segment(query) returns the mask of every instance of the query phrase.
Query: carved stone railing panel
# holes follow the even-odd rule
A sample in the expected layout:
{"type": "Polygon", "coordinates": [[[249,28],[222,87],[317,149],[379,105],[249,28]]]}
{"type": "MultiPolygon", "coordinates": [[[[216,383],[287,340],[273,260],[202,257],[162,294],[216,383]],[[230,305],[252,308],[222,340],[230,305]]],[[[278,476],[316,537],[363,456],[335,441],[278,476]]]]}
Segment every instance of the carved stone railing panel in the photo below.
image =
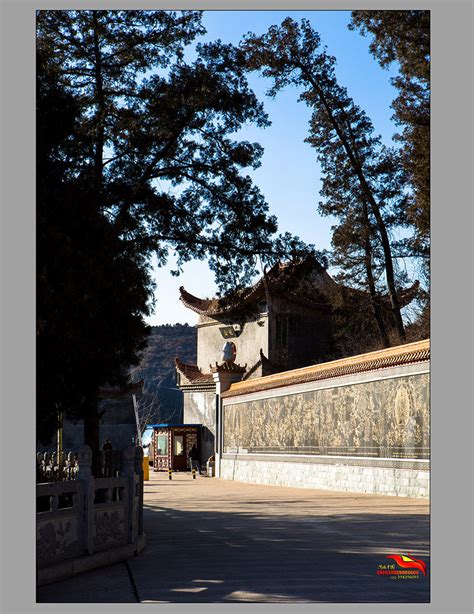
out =
{"type": "Polygon", "coordinates": [[[37,516],[36,529],[37,551],[37,566],[46,566],[82,554],[84,550],[84,484],[79,481],[45,484],[37,485],[37,516]]]}
{"type": "Polygon", "coordinates": [[[94,505],[93,530],[93,541],[94,551],[98,551],[128,543],[129,533],[129,480],[125,477],[119,478],[102,478],[96,479],[94,487],[95,491],[94,505]]]}
{"type": "Polygon", "coordinates": [[[143,448],[137,447],[135,450],[135,465],[134,488],[134,525],[136,528],[136,535],[142,535],[143,531],[143,493],[144,489],[143,470],[143,459],[144,457],[143,448]]]}
{"type": "Polygon", "coordinates": [[[102,470],[112,476],[96,478],[91,474],[92,452],[88,446],[82,446],[77,452],[62,456],[46,453],[37,455],[38,473],[46,480],[36,486],[37,512],[37,567],[42,568],[81,555],[105,550],[127,544],[136,544],[138,538],[143,532],[143,449],[132,447],[122,451],[102,451],[102,470]]]}

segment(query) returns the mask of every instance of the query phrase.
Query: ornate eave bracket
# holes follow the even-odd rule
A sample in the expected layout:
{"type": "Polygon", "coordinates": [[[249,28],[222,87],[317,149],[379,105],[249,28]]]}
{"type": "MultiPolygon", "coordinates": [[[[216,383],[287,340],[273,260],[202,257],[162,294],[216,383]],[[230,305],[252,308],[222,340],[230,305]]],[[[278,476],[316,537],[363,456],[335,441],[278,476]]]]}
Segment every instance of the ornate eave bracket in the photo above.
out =
{"type": "Polygon", "coordinates": [[[224,361],[221,363],[215,363],[215,366],[210,365],[211,373],[230,373],[241,374],[245,373],[247,367],[247,363],[243,366],[239,365],[232,361],[224,361]]]}

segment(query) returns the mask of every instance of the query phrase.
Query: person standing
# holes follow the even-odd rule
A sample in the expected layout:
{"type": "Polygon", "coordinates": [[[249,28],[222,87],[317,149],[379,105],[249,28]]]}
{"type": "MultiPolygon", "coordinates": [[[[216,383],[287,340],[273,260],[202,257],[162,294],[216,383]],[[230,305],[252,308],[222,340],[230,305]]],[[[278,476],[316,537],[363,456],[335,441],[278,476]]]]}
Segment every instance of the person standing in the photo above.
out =
{"type": "Polygon", "coordinates": [[[196,444],[193,444],[193,445],[189,453],[189,457],[191,469],[196,468],[197,471],[200,476],[201,470],[199,459],[199,453],[196,444]]]}
{"type": "Polygon", "coordinates": [[[101,461],[102,473],[102,477],[114,477],[113,454],[113,447],[110,438],[106,438],[104,443],[102,447],[101,461]]]}
{"type": "Polygon", "coordinates": [[[104,443],[102,449],[103,451],[112,450],[113,448],[111,441],[109,438],[107,438],[104,443]]]}

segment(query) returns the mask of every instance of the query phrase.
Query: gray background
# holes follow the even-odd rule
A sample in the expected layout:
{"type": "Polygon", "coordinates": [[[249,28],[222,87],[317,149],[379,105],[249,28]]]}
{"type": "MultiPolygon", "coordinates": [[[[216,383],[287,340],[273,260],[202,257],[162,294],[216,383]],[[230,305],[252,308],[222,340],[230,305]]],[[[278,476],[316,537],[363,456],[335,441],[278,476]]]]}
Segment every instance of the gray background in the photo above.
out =
{"type": "MultiPolygon", "coordinates": [[[[24,0],[4,0],[0,3],[2,82],[1,117],[2,162],[1,166],[0,257],[2,279],[1,332],[0,434],[2,438],[0,466],[2,471],[0,604],[3,612],[46,611],[51,612],[86,611],[81,605],[35,605],[34,543],[35,539],[33,454],[35,447],[34,413],[35,401],[35,193],[34,63],[35,51],[34,8],[165,8],[288,9],[421,8],[432,9],[432,123],[433,127],[432,144],[432,357],[432,604],[412,606],[369,604],[300,605],[297,610],[381,612],[415,611],[470,612],[472,607],[472,295],[472,73],[472,3],[467,0],[399,2],[318,1],[291,3],[287,1],[219,2],[141,3],[119,0],[113,2],[49,1],[47,5],[24,0]]],[[[183,606],[183,610],[219,611],[254,610],[255,606],[211,605],[183,606]]],[[[104,605],[87,605],[87,611],[136,611],[141,606],[104,605]]],[[[160,612],[177,611],[177,606],[160,605],[160,612]]],[[[274,605],[261,605],[257,611],[273,611],[274,605]]]]}

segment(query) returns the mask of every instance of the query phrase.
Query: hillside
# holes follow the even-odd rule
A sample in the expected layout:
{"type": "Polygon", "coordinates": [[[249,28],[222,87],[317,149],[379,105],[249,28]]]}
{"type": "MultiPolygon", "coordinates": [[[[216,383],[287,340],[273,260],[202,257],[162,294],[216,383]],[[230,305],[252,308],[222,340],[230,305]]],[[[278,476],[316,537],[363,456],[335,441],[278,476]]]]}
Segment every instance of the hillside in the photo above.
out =
{"type": "Polygon", "coordinates": [[[176,386],[175,359],[177,357],[186,362],[195,363],[197,350],[197,333],[196,328],[187,324],[153,326],[148,341],[148,347],[144,350],[140,364],[132,369],[131,373],[133,381],[144,380],[143,395],[140,401],[140,417],[148,423],[171,422],[182,420],[183,396],[176,386]]]}

